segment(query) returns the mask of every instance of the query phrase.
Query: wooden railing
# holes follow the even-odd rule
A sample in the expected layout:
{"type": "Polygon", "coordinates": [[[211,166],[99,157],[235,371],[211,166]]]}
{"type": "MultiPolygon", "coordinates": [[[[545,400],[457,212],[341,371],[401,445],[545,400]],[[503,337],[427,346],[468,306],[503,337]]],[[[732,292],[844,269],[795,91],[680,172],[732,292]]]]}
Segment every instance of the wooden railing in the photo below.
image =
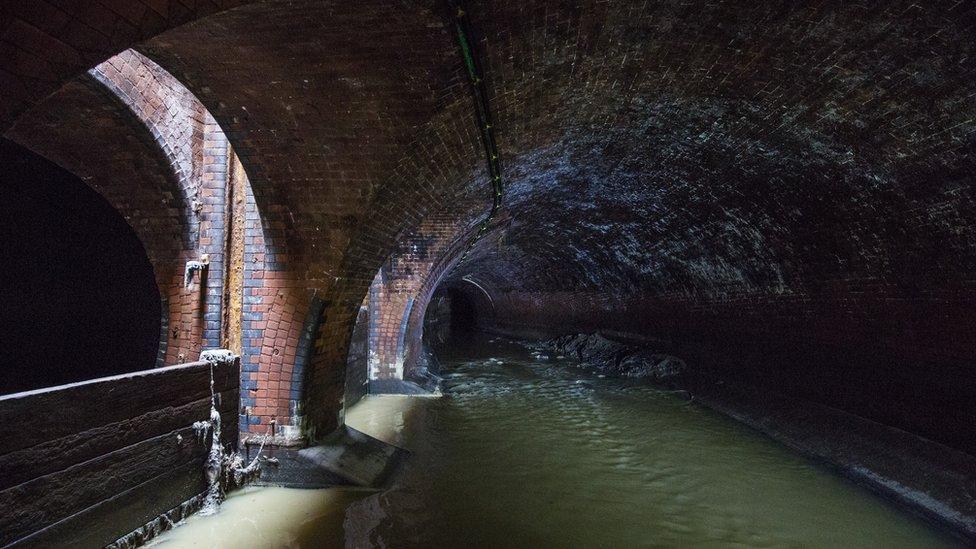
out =
{"type": "Polygon", "coordinates": [[[211,371],[221,419],[224,444],[236,445],[238,428],[239,358],[219,363],[197,362],[126,374],[0,397],[0,546],[16,543],[87,547],[102,547],[206,490],[203,465],[211,439],[192,424],[209,420],[211,407],[211,371]]]}

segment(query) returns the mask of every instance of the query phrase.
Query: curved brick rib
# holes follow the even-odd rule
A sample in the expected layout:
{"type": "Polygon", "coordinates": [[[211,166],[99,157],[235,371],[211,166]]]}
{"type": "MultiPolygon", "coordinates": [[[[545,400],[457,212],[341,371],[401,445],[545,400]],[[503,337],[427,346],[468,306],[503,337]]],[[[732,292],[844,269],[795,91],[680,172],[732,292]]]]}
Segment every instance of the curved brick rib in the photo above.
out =
{"type": "Polygon", "coordinates": [[[196,1],[192,0],[85,0],[70,2],[53,2],[46,0],[16,0],[4,3],[0,10],[0,100],[0,132],[4,132],[27,110],[93,66],[141,41],[172,28],[246,2],[241,0],[196,1]]]}

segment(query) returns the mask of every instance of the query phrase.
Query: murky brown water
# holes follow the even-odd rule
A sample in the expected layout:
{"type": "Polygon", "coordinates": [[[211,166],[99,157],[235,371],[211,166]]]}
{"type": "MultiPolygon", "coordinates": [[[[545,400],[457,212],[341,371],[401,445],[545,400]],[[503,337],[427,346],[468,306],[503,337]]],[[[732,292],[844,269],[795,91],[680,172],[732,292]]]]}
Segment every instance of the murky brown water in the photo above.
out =
{"type": "Polygon", "coordinates": [[[217,513],[207,516],[194,515],[172,530],[166,532],[150,542],[148,546],[168,549],[189,548],[275,548],[298,547],[342,547],[343,525],[345,508],[365,493],[338,489],[308,490],[285,488],[249,487],[229,495],[217,513]]]}
{"type": "Polygon", "coordinates": [[[166,547],[711,547],[925,548],[954,546],[954,540],[856,486],[812,464],[738,423],[636,381],[599,378],[572,367],[567,361],[538,361],[519,348],[498,342],[467,358],[444,361],[448,372],[443,398],[369,396],[346,415],[349,425],[415,452],[394,489],[368,496],[331,490],[254,489],[231,497],[217,516],[195,519],[158,540],[166,547]]]}

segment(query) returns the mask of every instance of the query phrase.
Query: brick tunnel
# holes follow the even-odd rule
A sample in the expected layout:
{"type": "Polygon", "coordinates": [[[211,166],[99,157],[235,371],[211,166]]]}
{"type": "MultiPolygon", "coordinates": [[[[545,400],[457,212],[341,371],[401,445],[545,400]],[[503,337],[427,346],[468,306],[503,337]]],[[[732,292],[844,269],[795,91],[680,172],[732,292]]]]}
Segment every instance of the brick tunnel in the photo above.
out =
{"type": "Polygon", "coordinates": [[[146,542],[182,504],[214,487],[203,475],[211,449],[279,451],[282,472],[303,449],[331,442],[366,395],[440,393],[450,374],[441,350],[468,336],[499,338],[575,358],[604,373],[619,373],[630,357],[677,356],[690,373],[667,385],[894,501],[965,545],[976,539],[976,6],[966,2],[789,2],[524,0],[519,2],[258,0],[36,1],[0,6],[0,175],[2,244],[0,424],[6,431],[0,461],[0,543],[103,545],[146,542]],[[102,475],[118,482],[67,496],[81,480],[102,475]],[[191,431],[219,409],[205,442],[191,431]],[[32,417],[48,417],[25,438],[19,434],[32,417]],[[113,385],[138,387],[127,401],[113,385]]]}

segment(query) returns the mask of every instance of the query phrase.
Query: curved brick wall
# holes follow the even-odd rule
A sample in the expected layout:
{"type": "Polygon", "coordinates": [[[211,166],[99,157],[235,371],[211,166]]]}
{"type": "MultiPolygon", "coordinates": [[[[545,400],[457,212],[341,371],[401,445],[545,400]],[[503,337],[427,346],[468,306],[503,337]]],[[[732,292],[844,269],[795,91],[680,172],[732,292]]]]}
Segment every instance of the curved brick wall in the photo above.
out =
{"type": "Polygon", "coordinates": [[[173,364],[195,360],[202,348],[219,346],[219,322],[206,320],[209,313],[219,314],[222,249],[223,175],[226,170],[226,140],[203,108],[177,82],[137,54],[124,53],[92,70],[92,75],[78,78],[26,113],[6,135],[79,175],[108,200],[129,222],[141,238],[156,274],[156,281],[168,310],[163,322],[159,364],[173,364]],[[212,273],[204,290],[199,275],[184,289],[184,262],[201,259],[203,254],[210,254],[212,273]]]}
{"type": "Polygon", "coordinates": [[[425,218],[418,228],[399,240],[370,287],[368,303],[370,333],[368,343],[369,379],[404,379],[415,366],[422,335],[423,318],[432,294],[447,271],[455,265],[472,232],[472,227],[461,226],[464,216],[453,213],[435,212],[425,218]]]}
{"type": "Polygon", "coordinates": [[[521,2],[470,6],[473,29],[479,29],[506,178],[505,204],[511,221],[496,223],[455,276],[475,275],[495,297],[495,326],[528,334],[607,330],[669,346],[720,374],[823,402],[974,452],[975,374],[976,185],[976,88],[971,6],[898,2],[872,6],[833,2],[779,9],[769,4],[745,7],[710,2],[631,4],[521,2]]]}
{"type": "Polygon", "coordinates": [[[194,20],[206,15],[244,3],[240,0],[81,0],[70,2],[59,2],[47,0],[5,2],[0,8],[0,101],[0,131],[5,131],[24,112],[68,82],[99,63],[139,42],[168,29],[194,20]]]}
{"type": "MultiPolygon", "coordinates": [[[[783,11],[767,7],[740,9],[704,2],[693,7],[534,3],[471,5],[468,10],[486,78],[505,178],[504,209],[461,267],[446,277],[449,286],[471,277],[493,297],[493,311],[483,311],[483,321],[503,330],[535,336],[598,330],[668,348],[721,375],[841,408],[974,452],[976,304],[976,220],[973,184],[976,127],[971,40],[973,8],[903,3],[872,8],[835,3],[783,11]]],[[[427,300],[420,301],[429,266],[410,264],[411,252],[395,248],[383,279],[377,278],[373,346],[387,375],[399,376],[410,335],[404,337],[403,304],[422,318],[427,300]]],[[[433,250],[439,237],[411,234],[400,243],[433,250]]],[[[455,201],[456,208],[475,199],[471,186],[455,201]]]]}
{"type": "MultiPolygon", "coordinates": [[[[532,0],[472,3],[466,14],[486,96],[475,103],[449,11],[442,2],[328,2],[310,1],[249,3],[164,32],[135,47],[193,92],[233,144],[253,188],[249,222],[245,341],[253,402],[245,421],[257,432],[305,418],[306,432],[317,437],[339,421],[346,357],[360,305],[384,263],[404,290],[391,293],[385,329],[397,344],[389,355],[408,364],[424,311],[437,286],[472,278],[493,298],[494,310],[483,321],[524,333],[606,330],[670,347],[714,371],[835,405],[972,451],[976,376],[973,372],[976,242],[973,175],[976,146],[976,58],[973,41],[974,7],[965,3],[767,3],[745,6],[710,1],[646,3],[532,0]],[[503,208],[460,266],[453,265],[468,246],[468,228],[449,237],[428,230],[445,218],[458,227],[475,227],[492,203],[476,111],[483,98],[489,107],[504,179],[503,208]],[[404,326],[405,297],[413,299],[403,338],[391,325],[404,326]],[[414,272],[395,272],[412,260],[414,272]],[[414,244],[428,251],[412,258],[414,244]]],[[[51,114],[91,93],[52,95],[38,112],[51,114]]],[[[175,148],[161,165],[178,167],[187,157],[175,148]]],[[[179,178],[169,183],[192,204],[192,194],[179,178]]],[[[4,98],[4,107],[16,111],[23,102],[4,98]]]]}
{"type": "Polygon", "coordinates": [[[479,169],[479,144],[461,64],[452,36],[435,4],[410,3],[392,11],[384,1],[340,3],[311,1],[286,3],[257,3],[211,16],[206,24],[181,26],[146,43],[138,49],[167,69],[197,95],[225,130],[247,171],[265,226],[265,240],[275,250],[275,276],[301,292],[306,304],[317,298],[326,303],[310,351],[304,389],[308,431],[314,435],[332,429],[339,420],[347,349],[361,302],[398,236],[418,226],[426,214],[458,194],[458,181],[485,180],[479,169]]]}
{"type": "MultiPolygon", "coordinates": [[[[203,348],[219,347],[219,324],[212,317],[220,314],[224,247],[223,220],[228,146],[222,131],[199,101],[174,78],[152,62],[129,49],[90,70],[90,75],[116,95],[148,130],[167,160],[170,176],[176,180],[179,190],[180,217],[185,228],[185,246],[178,257],[167,258],[176,272],[160,286],[166,288],[170,314],[167,325],[166,365],[196,360],[203,348]],[[210,262],[206,285],[201,289],[202,280],[198,274],[188,287],[184,287],[183,265],[188,261],[201,260],[206,255],[210,262]]],[[[164,228],[162,234],[153,235],[154,239],[164,238],[173,228],[164,228]]]]}
{"type": "MultiPolygon", "coordinates": [[[[228,195],[229,170],[238,163],[221,128],[194,95],[164,69],[130,49],[101,64],[25,114],[7,134],[82,176],[132,223],[148,251],[168,312],[164,316],[158,364],[173,364],[195,360],[202,349],[228,345],[225,304],[224,275],[227,249],[228,195]],[[206,257],[210,260],[205,285],[197,273],[188,287],[184,285],[184,264],[206,257]]],[[[302,376],[296,360],[308,301],[301,289],[279,273],[280,250],[265,245],[265,231],[274,230],[263,223],[244,171],[238,169],[238,184],[244,186],[239,211],[244,255],[242,288],[238,289],[242,319],[237,350],[242,356],[242,432],[266,433],[271,425],[293,425],[302,376]]]]}
{"type": "MultiPolygon", "coordinates": [[[[930,387],[911,402],[948,402],[967,413],[968,382],[949,384],[934,372],[959,371],[963,381],[971,354],[973,243],[971,167],[973,99],[968,34],[973,13],[966,5],[925,7],[907,2],[871,7],[836,2],[784,10],[768,6],[744,8],[706,2],[693,5],[519,2],[469,6],[470,25],[485,74],[506,186],[505,209],[454,277],[473,275],[494,295],[498,325],[559,330],[612,329],[659,340],[689,342],[750,358],[777,342],[773,363],[807,364],[769,371],[745,361],[719,367],[787,387],[817,386],[838,405],[930,434],[936,431],[883,404],[858,405],[867,390],[908,398],[919,368],[930,387]],[[924,368],[895,367],[893,362],[865,362],[846,378],[843,361],[824,361],[856,348],[871,356],[879,349],[903,364],[926,360],[924,368]]],[[[226,128],[290,249],[288,271],[326,300],[306,393],[312,424],[327,425],[338,395],[345,353],[362,297],[392,246],[432,213],[488,202],[483,152],[474,132],[472,103],[451,37],[435,4],[419,3],[391,15],[370,3],[243,7],[212,18],[221,22],[220,47],[203,48],[206,25],[177,28],[141,48],[197,92],[226,128]],[[284,44],[302,43],[303,58],[290,57],[284,44]]]]}

